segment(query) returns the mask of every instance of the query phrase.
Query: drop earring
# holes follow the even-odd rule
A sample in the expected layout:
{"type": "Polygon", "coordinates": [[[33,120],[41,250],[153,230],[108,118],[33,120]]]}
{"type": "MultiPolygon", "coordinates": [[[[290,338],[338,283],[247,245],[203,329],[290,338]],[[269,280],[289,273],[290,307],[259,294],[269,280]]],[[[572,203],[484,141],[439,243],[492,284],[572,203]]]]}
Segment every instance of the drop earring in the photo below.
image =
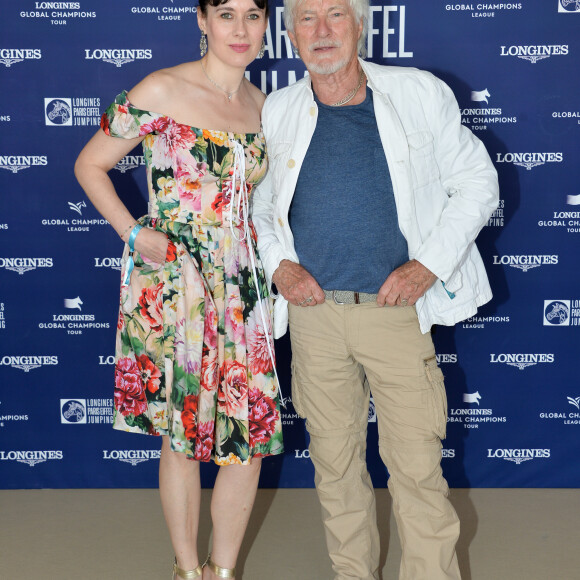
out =
{"type": "Polygon", "coordinates": [[[206,35],[203,31],[200,38],[200,54],[202,58],[207,52],[208,45],[207,44],[207,37],[206,35]]]}
{"type": "Polygon", "coordinates": [[[256,58],[260,59],[264,57],[265,51],[266,48],[264,39],[263,38],[260,50],[256,58]]]}

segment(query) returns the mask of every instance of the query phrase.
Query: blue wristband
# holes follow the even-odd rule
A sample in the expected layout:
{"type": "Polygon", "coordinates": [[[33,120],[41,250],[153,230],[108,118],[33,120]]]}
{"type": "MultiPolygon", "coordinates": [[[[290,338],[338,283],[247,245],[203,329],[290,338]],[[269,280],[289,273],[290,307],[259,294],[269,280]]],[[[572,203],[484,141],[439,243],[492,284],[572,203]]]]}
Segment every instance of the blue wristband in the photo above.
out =
{"type": "Polygon", "coordinates": [[[134,251],[134,243],[137,236],[139,232],[143,226],[136,224],[131,232],[127,243],[128,243],[130,251],[125,270],[125,275],[122,282],[122,286],[129,286],[130,277],[134,267],[133,253],[134,251]]]}
{"type": "Polygon", "coordinates": [[[134,250],[134,243],[137,236],[142,227],[144,227],[138,224],[136,225],[135,225],[131,232],[128,240],[128,244],[131,251],[132,253],[134,250]]]}
{"type": "Polygon", "coordinates": [[[445,286],[445,282],[442,281],[442,284],[446,292],[450,299],[454,299],[455,297],[455,293],[450,292],[445,286]]]}

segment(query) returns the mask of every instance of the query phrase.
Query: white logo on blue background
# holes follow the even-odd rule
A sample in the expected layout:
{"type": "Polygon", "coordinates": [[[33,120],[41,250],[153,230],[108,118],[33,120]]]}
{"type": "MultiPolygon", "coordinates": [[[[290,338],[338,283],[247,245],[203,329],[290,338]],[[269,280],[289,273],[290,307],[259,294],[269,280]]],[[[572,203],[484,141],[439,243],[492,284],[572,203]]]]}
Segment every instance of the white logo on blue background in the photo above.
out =
{"type": "Polygon", "coordinates": [[[49,126],[72,126],[73,123],[72,118],[72,103],[70,98],[44,98],[45,106],[45,123],[49,126]]]}
{"type": "Polygon", "coordinates": [[[70,424],[87,424],[86,399],[60,399],[61,409],[61,423],[70,424]]]}
{"type": "Polygon", "coordinates": [[[570,300],[544,300],[544,325],[551,326],[570,326],[570,300]]]}
{"type": "Polygon", "coordinates": [[[489,94],[487,87],[486,89],[479,91],[472,91],[471,94],[471,100],[475,102],[484,102],[488,105],[488,98],[491,97],[490,92],[489,94]]]}
{"type": "Polygon", "coordinates": [[[368,416],[368,421],[369,423],[374,422],[375,424],[377,420],[376,415],[376,410],[374,401],[372,397],[370,398],[368,416]]]}
{"type": "Polygon", "coordinates": [[[145,165],[145,160],[144,156],[126,155],[121,161],[116,164],[114,168],[122,173],[124,173],[129,170],[134,170],[140,166],[145,165]]]}
{"type": "Polygon", "coordinates": [[[77,296],[76,298],[72,299],[64,299],[64,307],[70,309],[77,309],[82,312],[82,310],[81,306],[83,305],[81,298],[77,296]]]}
{"type": "Polygon", "coordinates": [[[558,12],[565,13],[580,13],[580,0],[559,0],[558,12]]]}
{"type": "Polygon", "coordinates": [[[75,203],[68,201],[69,208],[77,213],[82,216],[82,208],[86,208],[86,204],[83,200],[79,201],[81,202],[75,203]]]}
{"type": "Polygon", "coordinates": [[[471,404],[475,404],[479,405],[479,402],[481,398],[481,396],[478,391],[474,393],[464,393],[463,396],[463,401],[466,403],[471,404]]]}

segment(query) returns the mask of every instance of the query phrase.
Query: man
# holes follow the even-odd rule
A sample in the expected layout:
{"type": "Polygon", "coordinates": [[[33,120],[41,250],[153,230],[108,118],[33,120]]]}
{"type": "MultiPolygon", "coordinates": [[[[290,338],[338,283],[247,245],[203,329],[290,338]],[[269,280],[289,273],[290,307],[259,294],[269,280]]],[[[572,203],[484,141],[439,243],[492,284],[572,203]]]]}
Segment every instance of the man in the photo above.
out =
{"type": "Polygon", "coordinates": [[[369,0],[285,0],[285,20],[289,36],[311,76],[269,96],[263,110],[263,125],[268,145],[270,170],[255,193],[253,217],[258,233],[258,246],[267,275],[279,293],[274,308],[275,337],[285,333],[289,316],[293,356],[292,399],[297,412],[306,419],[328,547],[336,579],[378,579],[379,545],[373,490],[365,461],[368,396],[367,378],[376,405],[380,454],[390,474],[389,486],[402,546],[401,580],[455,580],[460,578],[455,549],[459,531],[458,517],[447,498],[448,487],[441,470],[441,440],[446,434],[446,394],[429,332],[433,323],[451,325],[470,316],[492,296],[474,240],[498,203],[497,175],[483,145],[462,124],[457,104],[449,88],[426,71],[369,64],[356,56],[363,53],[369,0]]]}

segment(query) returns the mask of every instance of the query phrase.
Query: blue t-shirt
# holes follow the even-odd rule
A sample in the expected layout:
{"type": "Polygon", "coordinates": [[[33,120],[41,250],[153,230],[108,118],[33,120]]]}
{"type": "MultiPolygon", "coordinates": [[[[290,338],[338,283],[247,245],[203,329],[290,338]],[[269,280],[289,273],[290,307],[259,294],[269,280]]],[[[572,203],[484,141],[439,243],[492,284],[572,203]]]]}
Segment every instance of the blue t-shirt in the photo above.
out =
{"type": "Polygon", "coordinates": [[[294,236],[295,248],[301,263],[325,290],[345,290],[376,293],[392,271],[408,260],[408,250],[406,241],[399,229],[392,184],[374,113],[372,91],[367,87],[365,102],[357,105],[334,107],[322,104],[317,98],[318,112],[317,125],[300,172],[290,211],[290,225],[294,236]]]}

